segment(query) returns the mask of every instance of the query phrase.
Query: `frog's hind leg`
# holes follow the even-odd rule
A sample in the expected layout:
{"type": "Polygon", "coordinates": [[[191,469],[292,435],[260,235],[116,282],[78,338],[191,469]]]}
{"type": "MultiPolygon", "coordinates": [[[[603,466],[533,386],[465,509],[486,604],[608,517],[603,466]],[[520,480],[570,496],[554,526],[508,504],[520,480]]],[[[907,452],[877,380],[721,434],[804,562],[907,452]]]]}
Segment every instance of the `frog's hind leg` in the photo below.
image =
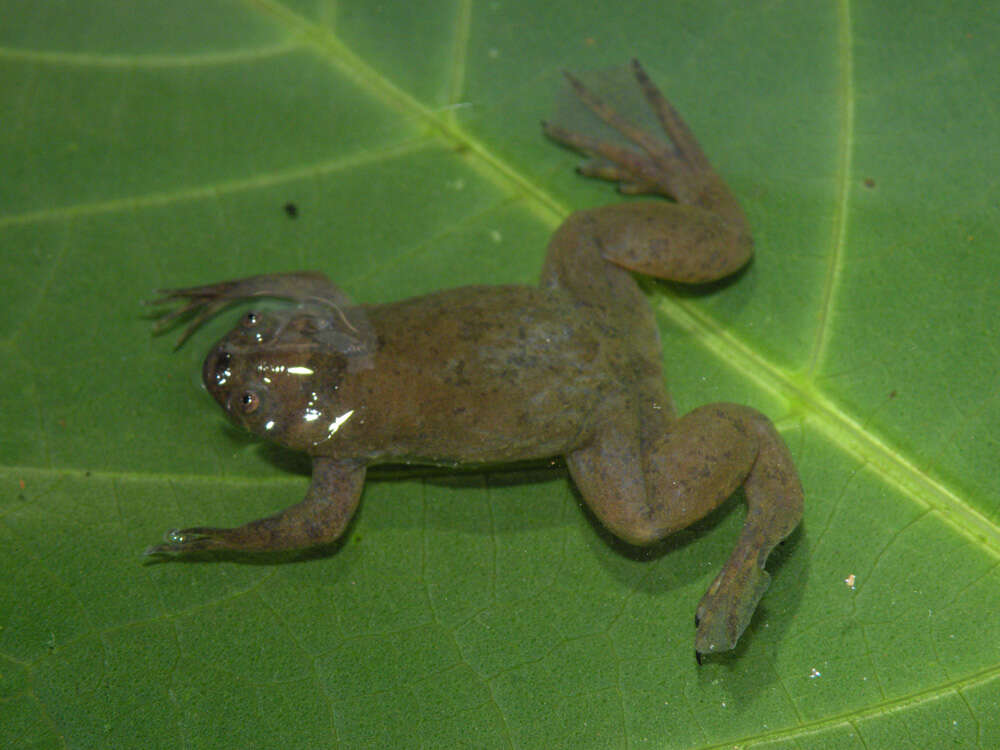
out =
{"type": "MultiPolygon", "coordinates": [[[[663,439],[663,449],[669,451],[678,447],[678,442],[697,438],[704,440],[706,433],[731,431],[740,436],[730,445],[736,452],[750,444],[755,450],[742,483],[747,509],[741,534],[727,561],[700,602],[696,611],[696,651],[701,654],[732,649],[749,623],[760,599],[768,588],[770,578],[763,566],[774,547],[789,535],[800,522],[803,509],[803,489],[789,450],[769,418],[749,407],[733,404],[712,404],[691,412],[693,424],[704,423],[707,427],[682,426],[688,435],[672,434],[663,439]]],[[[658,452],[654,449],[652,462],[657,468],[650,471],[652,482],[661,488],[674,485],[671,472],[661,470],[667,465],[655,459],[658,452]]],[[[723,458],[716,468],[735,475],[744,470],[726,454],[727,446],[716,450],[723,458]]],[[[710,468],[711,459],[702,455],[705,468],[710,468]]],[[[682,446],[681,451],[691,451],[691,446],[682,446]]]]}
{"type": "Polygon", "coordinates": [[[673,423],[664,415],[654,393],[609,403],[605,421],[597,426],[597,436],[591,444],[567,456],[569,470],[588,505],[614,534],[633,544],[651,544],[705,516],[743,486],[748,509],[743,529],[735,549],[697,608],[696,652],[703,654],[732,649],[749,622],[770,580],[763,567],[770,551],[796,527],[802,515],[803,492],[788,450],[772,423],[759,412],[734,404],[713,404],[696,409],[673,423]]]}
{"type": "Polygon", "coordinates": [[[721,177],[716,173],[686,123],[652,83],[639,64],[633,60],[631,73],[667,136],[666,140],[634,125],[572,75],[566,74],[574,91],[590,113],[615,129],[633,145],[623,145],[608,139],[595,138],[554,123],[544,123],[545,133],[552,139],[594,158],[579,169],[583,175],[617,181],[623,193],[655,193],[677,202],[637,202],[588,212],[600,220],[603,259],[622,267],[657,277],[687,283],[700,283],[724,277],[744,266],[753,254],[753,245],[747,221],[738,203],[721,177]]]}

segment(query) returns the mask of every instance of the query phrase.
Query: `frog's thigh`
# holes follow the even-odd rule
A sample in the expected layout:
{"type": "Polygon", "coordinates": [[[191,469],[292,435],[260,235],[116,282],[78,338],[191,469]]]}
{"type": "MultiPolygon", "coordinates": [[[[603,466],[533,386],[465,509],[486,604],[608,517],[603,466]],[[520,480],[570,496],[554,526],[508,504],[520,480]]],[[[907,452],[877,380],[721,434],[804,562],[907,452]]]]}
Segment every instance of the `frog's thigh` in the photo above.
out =
{"type": "Polygon", "coordinates": [[[629,399],[614,408],[602,410],[607,417],[596,427],[594,441],[566,457],[570,471],[585,500],[602,522],[617,536],[633,544],[649,544],[691,524],[708,513],[729,497],[748,475],[757,452],[757,440],[720,405],[698,409],[670,424],[652,408],[644,409],[629,399]]]}
{"type": "Polygon", "coordinates": [[[635,404],[624,398],[614,400],[603,412],[606,416],[596,422],[594,438],[585,446],[567,454],[566,459],[570,473],[584,500],[605,527],[620,538],[634,544],[643,544],[656,540],[648,535],[646,491],[641,452],[640,424],[635,404]]]}
{"type": "Polygon", "coordinates": [[[588,220],[590,232],[598,239],[603,259],[621,267],[655,277],[685,283],[703,283],[723,278],[744,266],[752,256],[753,246],[751,236],[742,229],[726,222],[719,215],[698,206],[658,201],[647,201],[605,206],[582,212],[577,221],[588,220]]]}

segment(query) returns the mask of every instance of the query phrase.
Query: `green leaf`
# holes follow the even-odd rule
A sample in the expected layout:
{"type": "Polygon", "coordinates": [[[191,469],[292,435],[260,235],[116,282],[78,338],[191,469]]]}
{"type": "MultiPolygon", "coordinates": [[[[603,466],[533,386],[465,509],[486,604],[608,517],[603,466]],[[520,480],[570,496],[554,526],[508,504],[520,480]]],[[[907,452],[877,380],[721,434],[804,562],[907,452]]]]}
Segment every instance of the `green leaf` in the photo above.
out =
{"type": "Polygon", "coordinates": [[[203,0],[143,3],[0,1],[0,363],[0,744],[6,747],[782,747],[1000,747],[1000,399],[1000,288],[998,14],[985,3],[683,3],[343,2],[203,0]],[[638,56],[687,118],[752,219],[759,256],[737,283],[693,295],[652,283],[648,296],[661,318],[667,372],[681,408],[718,400],[750,403],[775,417],[799,464],[808,499],[804,527],[772,560],[773,585],[734,655],[693,662],[693,608],[733,544],[744,514],[736,501],[641,560],[610,545],[581,510],[563,472],[379,475],[367,484],[361,512],[339,552],[283,564],[220,563],[145,564],[140,553],[172,525],[240,523],[291,505],[308,486],[303,464],[229,429],[196,380],[206,345],[233,323],[225,314],[176,353],[171,337],[153,338],[142,301],[155,289],[296,268],[324,269],[355,298],[376,303],[466,283],[533,283],[550,233],[572,209],[617,200],[609,186],[574,176],[575,157],[543,140],[537,122],[550,113],[560,71],[617,67],[638,56]]]}

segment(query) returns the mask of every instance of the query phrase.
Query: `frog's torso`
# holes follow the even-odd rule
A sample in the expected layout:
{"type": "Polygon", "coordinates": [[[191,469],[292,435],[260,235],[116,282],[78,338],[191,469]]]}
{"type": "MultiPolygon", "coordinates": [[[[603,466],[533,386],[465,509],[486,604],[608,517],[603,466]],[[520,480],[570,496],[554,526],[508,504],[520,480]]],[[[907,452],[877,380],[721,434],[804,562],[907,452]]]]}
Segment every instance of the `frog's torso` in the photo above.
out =
{"type": "Polygon", "coordinates": [[[580,314],[579,305],[562,292],[523,286],[465,287],[368,309],[369,318],[379,339],[373,367],[349,379],[348,389],[365,406],[359,414],[368,424],[355,445],[376,460],[408,459],[453,462],[511,461],[564,454],[579,444],[595,405],[620,374],[621,343],[602,336],[595,318],[580,314]]]}

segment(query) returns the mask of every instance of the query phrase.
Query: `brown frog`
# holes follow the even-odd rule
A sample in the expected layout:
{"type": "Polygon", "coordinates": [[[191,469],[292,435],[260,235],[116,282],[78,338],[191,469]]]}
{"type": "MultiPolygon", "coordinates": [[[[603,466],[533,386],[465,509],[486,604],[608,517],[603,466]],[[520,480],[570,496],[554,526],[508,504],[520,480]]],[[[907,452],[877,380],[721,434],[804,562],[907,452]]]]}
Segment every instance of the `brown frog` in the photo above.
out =
{"type": "Polygon", "coordinates": [[[235,299],[264,296],[294,299],[300,306],[277,313],[250,313],[208,353],[203,369],[204,385],[233,421],[251,432],[312,456],[314,477],[304,500],[278,514],[234,528],[194,527],[169,532],[165,543],[149,548],[148,554],[169,555],[208,550],[275,550],[301,548],[333,541],[341,535],[358,506],[368,466],[383,463],[481,464],[563,456],[582,497],[608,530],[632,545],[649,545],[707,515],[742,485],[749,510],[736,548],[696,608],[696,654],[733,649],[770,581],[763,568],[770,551],[796,527],[802,514],[803,491],[788,450],[769,418],[748,407],[723,402],[704,406],[678,418],[664,385],[659,338],[654,317],[631,272],[687,283],[709,282],[734,273],[750,260],[753,244],[743,212],[682,119],[634,61],[631,72],[669,139],[665,142],[633,125],[571,75],[566,78],[586,107],[638,148],[544,124],[547,136],[594,158],[579,169],[585,175],[618,181],[624,193],[656,193],[672,201],[631,202],[576,212],[567,218],[550,240],[539,286],[478,286],[459,288],[384,305],[354,305],[320,273],[273,274],[166,292],[161,302],[185,301],[160,319],[158,327],[190,312],[196,316],[184,336],[235,299]]]}

